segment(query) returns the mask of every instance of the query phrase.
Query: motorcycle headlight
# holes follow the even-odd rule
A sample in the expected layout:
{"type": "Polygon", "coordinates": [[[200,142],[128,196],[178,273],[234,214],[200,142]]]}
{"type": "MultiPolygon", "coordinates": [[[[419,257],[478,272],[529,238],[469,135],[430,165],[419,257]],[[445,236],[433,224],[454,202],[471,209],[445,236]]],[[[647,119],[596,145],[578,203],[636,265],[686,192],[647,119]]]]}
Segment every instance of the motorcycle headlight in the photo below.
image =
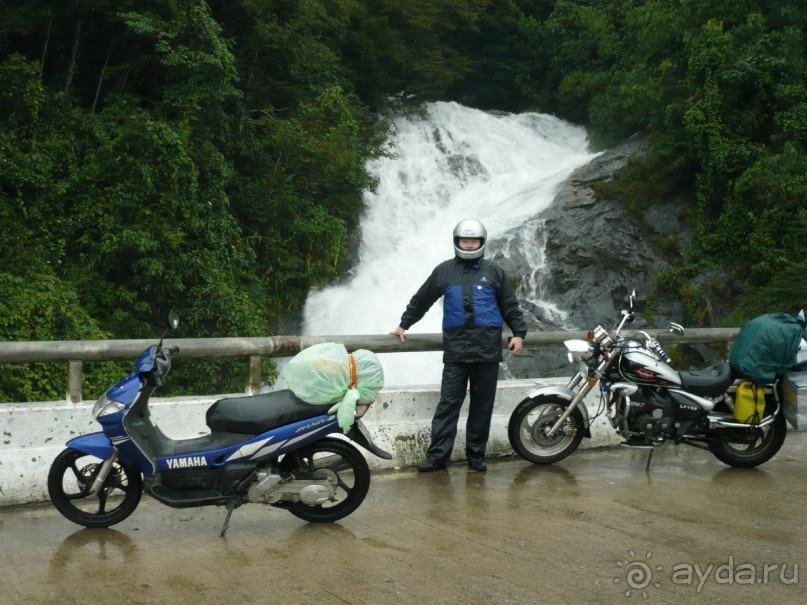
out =
{"type": "Polygon", "coordinates": [[[573,363],[589,358],[594,352],[594,347],[590,341],[579,339],[572,339],[563,342],[568,351],[568,360],[573,363]]]}
{"type": "Polygon", "coordinates": [[[105,394],[97,400],[93,408],[92,413],[94,418],[97,418],[119,412],[125,409],[125,405],[121,402],[109,399],[105,392],[105,394]]]}

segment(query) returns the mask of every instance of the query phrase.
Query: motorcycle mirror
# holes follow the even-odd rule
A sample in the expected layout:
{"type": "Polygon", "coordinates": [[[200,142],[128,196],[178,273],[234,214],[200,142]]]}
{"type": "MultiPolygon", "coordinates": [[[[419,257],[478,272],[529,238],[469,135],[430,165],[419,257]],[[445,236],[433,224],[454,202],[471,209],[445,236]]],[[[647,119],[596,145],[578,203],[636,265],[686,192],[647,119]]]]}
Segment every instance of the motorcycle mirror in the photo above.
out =
{"type": "Polygon", "coordinates": [[[670,332],[675,334],[682,335],[686,332],[683,326],[675,322],[671,322],[667,325],[670,332]]]}
{"type": "Polygon", "coordinates": [[[637,297],[635,289],[633,289],[630,294],[629,297],[629,305],[631,309],[634,307],[637,297]]]}

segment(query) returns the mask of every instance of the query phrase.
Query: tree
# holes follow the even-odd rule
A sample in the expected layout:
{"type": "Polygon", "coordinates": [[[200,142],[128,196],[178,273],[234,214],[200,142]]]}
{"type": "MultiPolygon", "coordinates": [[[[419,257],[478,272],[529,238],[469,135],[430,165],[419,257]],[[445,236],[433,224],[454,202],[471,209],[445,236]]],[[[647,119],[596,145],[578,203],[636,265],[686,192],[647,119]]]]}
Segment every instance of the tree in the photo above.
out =
{"type": "Polygon", "coordinates": [[[364,111],[338,88],[325,90],[314,102],[301,104],[288,119],[282,119],[269,110],[249,121],[242,132],[240,153],[236,161],[240,168],[232,195],[240,201],[237,213],[247,239],[256,257],[256,266],[275,322],[301,311],[299,301],[312,285],[323,285],[347,268],[348,252],[347,235],[354,229],[363,206],[361,193],[375,185],[365,168],[367,161],[380,153],[387,126],[383,121],[370,128],[364,111]]]}

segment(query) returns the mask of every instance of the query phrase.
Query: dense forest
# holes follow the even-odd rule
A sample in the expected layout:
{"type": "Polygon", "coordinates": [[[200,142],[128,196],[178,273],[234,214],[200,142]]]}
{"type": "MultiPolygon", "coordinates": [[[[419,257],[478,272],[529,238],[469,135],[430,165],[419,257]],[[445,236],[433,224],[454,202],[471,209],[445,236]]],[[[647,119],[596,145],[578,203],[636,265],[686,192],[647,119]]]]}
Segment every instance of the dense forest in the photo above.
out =
{"type": "MultiPolygon", "coordinates": [[[[587,127],[594,147],[606,148],[639,131],[649,136],[652,152],[619,176],[611,189],[628,203],[644,205],[669,195],[690,199],[695,235],[674,275],[666,277],[687,301],[691,326],[704,320],[695,277],[711,270],[738,301],[732,325],[760,312],[796,310],[807,303],[807,13],[801,0],[3,0],[0,13],[0,340],[151,338],[160,333],[171,307],[184,319],[183,337],[256,336],[289,332],[310,287],[328,282],[347,268],[350,238],[362,210],[362,192],[374,187],[366,162],[394,150],[386,146],[390,112],[415,111],[423,101],[450,100],[482,109],[547,112],[587,127]]],[[[59,399],[66,393],[64,365],[0,366],[0,401],[59,399]]],[[[214,361],[197,364],[193,382],[198,392],[226,392],[242,386],[242,363],[214,361]]],[[[96,393],[121,371],[111,363],[87,366],[85,392],[96,393]]],[[[181,370],[175,393],[184,389],[181,370]]]]}

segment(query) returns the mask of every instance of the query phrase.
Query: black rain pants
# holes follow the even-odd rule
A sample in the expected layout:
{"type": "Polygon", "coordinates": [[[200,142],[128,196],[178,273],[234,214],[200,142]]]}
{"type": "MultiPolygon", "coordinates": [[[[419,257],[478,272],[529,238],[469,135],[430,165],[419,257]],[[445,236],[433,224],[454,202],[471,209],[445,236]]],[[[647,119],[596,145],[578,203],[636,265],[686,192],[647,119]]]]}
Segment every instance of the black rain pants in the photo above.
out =
{"type": "Polygon", "coordinates": [[[465,363],[451,363],[444,363],[441,387],[441,397],[433,417],[431,441],[427,454],[427,459],[443,464],[449,464],[456,436],[459,417],[469,383],[470,383],[470,399],[466,430],[466,456],[468,460],[484,460],[489,435],[499,370],[499,362],[465,363]]]}

